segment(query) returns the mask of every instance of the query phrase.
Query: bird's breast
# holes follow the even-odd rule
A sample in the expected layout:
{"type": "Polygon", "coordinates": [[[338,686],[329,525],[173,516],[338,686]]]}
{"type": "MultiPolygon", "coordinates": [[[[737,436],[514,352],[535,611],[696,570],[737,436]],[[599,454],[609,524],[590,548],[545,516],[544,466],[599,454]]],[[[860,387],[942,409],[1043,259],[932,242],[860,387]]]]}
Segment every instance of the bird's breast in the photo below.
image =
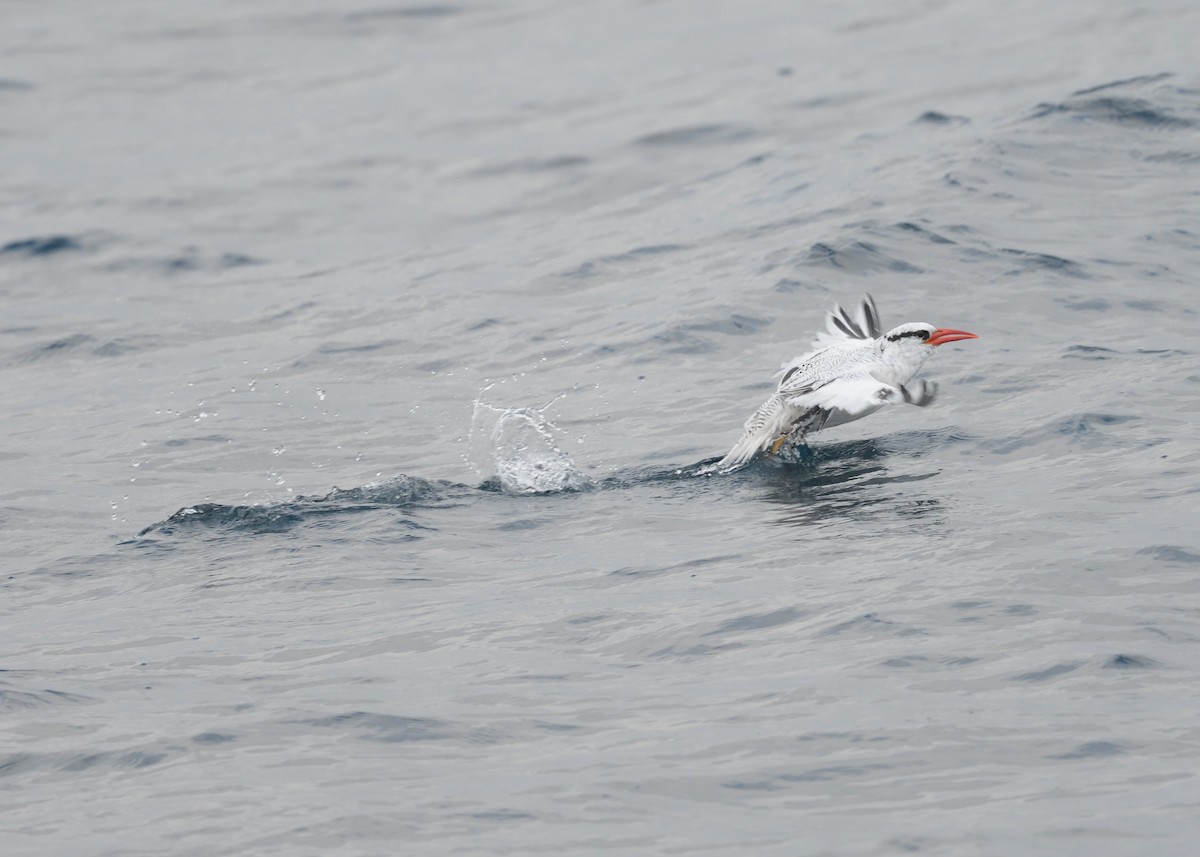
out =
{"type": "Polygon", "coordinates": [[[913,379],[920,370],[928,357],[925,353],[910,355],[906,354],[882,360],[868,371],[877,380],[893,386],[903,386],[913,379]]]}

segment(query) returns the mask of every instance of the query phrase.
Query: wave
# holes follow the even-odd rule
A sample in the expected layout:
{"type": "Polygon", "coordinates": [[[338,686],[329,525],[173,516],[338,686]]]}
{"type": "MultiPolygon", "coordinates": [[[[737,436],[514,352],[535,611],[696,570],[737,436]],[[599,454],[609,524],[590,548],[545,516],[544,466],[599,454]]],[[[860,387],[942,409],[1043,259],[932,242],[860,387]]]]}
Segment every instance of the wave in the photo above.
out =
{"type": "Polygon", "coordinates": [[[772,489],[771,499],[785,504],[811,506],[806,514],[819,516],[842,505],[866,506],[886,499],[864,497],[862,493],[880,485],[926,480],[936,474],[889,474],[885,459],[894,456],[921,458],[933,448],[966,440],[950,429],[903,432],[879,438],[789,447],[776,457],[755,460],[739,470],[723,472],[714,467],[721,457],[713,456],[682,467],[666,465],[635,468],[594,480],[579,472],[560,448],[545,446],[554,440],[538,410],[521,414],[522,409],[501,410],[496,419],[502,456],[513,452],[516,457],[476,485],[405,475],[351,489],[335,488],[325,495],[301,496],[285,502],[235,505],[204,503],[183,507],[166,519],[144,528],[137,537],[181,535],[209,531],[257,534],[283,533],[335,516],[375,512],[396,512],[395,526],[405,531],[397,539],[418,540],[435,529],[412,518],[413,511],[459,507],[500,498],[541,497],[590,491],[626,490],[674,484],[689,490],[706,491],[714,479],[761,483],[772,489]]]}
{"type": "MultiPolygon", "coordinates": [[[[243,531],[254,533],[280,533],[324,516],[376,510],[399,509],[437,508],[460,505],[479,489],[458,483],[401,475],[389,480],[351,489],[335,488],[327,494],[318,496],[302,496],[288,502],[257,505],[232,505],[205,503],[182,508],[165,520],[146,527],[138,534],[141,538],[152,534],[171,535],[192,529],[212,529],[243,531]]],[[[402,523],[413,529],[424,529],[416,522],[406,518],[402,523]]]]}

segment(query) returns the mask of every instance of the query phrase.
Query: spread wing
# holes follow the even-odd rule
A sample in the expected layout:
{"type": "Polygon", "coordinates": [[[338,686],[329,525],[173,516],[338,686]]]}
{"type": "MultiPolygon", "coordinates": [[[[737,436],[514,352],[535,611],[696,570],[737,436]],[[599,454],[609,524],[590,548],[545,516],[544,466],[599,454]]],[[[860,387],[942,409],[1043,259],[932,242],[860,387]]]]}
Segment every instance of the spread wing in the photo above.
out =
{"type": "Polygon", "coordinates": [[[826,316],[826,330],[818,333],[812,344],[813,350],[837,344],[844,344],[876,339],[883,334],[878,312],[873,298],[868,294],[863,297],[853,314],[837,304],[826,316]]]}
{"type": "MultiPolygon", "coordinates": [[[[819,332],[812,343],[811,350],[782,365],[780,374],[785,375],[781,384],[786,383],[797,370],[802,370],[823,351],[832,347],[860,346],[879,338],[882,334],[878,312],[873,298],[868,293],[861,301],[853,314],[838,305],[826,315],[826,330],[819,332]]],[[[805,378],[806,383],[821,379],[805,378]]]]}

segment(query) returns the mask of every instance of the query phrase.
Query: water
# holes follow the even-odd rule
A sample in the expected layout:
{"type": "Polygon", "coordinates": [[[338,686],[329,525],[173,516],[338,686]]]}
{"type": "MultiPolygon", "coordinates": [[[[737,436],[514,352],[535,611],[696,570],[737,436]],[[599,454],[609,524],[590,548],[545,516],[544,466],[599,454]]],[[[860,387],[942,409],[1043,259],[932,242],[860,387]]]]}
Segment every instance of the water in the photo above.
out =
{"type": "Polygon", "coordinates": [[[383,5],[364,3],[145,4],[24,4],[0,27],[0,296],[0,537],[0,827],[5,855],[417,854],[1102,855],[1190,853],[1199,830],[1197,451],[1200,90],[1193,59],[1200,10],[1168,2],[1031,4],[555,3],[383,5]],[[700,477],[770,389],[772,372],[805,346],[827,307],[872,292],[888,324],[914,319],[976,331],[981,340],[940,349],[926,371],[943,386],[934,408],[893,408],[823,435],[795,461],[700,477]]]}

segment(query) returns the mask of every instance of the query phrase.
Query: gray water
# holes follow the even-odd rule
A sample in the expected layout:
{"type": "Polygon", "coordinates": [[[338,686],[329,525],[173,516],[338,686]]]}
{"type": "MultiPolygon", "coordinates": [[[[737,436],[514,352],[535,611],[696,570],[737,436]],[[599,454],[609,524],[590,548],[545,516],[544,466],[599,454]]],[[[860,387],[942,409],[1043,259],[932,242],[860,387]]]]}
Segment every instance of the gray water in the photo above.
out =
{"type": "Polygon", "coordinates": [[[0,9],[0,540],[0,850],[5,855],[1143,855],[1191,855],[1200,831],[1200,539],[1196,528],[1200,233],[1200,5],[1168,2],[527,2],[393,5],[367,2],[62,3],[0,9]],[[805,455],[720,476],[695,475],[730,446],[782,363],[804,349],[828,306],[873,293],[888,325],[917,320],[976,331],[981,340],[940,348],[926,371],[943,389],[934,408],[897,407],[816,437],[805,455]]]}

